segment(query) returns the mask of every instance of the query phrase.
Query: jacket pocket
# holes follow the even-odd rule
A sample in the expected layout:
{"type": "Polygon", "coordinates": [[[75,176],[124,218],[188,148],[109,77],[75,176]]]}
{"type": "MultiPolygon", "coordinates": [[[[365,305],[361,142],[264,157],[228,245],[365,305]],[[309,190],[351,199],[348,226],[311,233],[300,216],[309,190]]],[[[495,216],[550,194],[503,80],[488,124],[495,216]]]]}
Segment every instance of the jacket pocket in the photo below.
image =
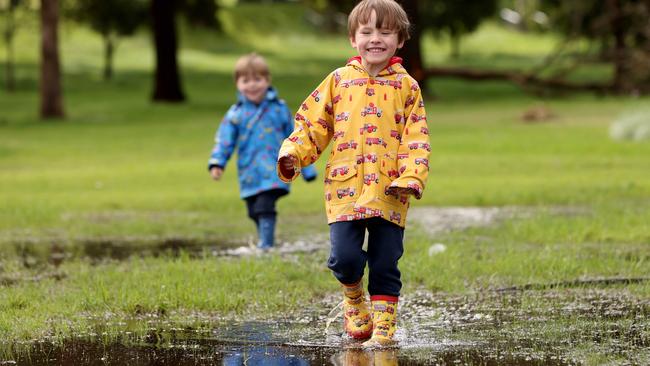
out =
{"type": "Polygon", "coordinates": [[[350,161],[333,164],[325,170],[325,200],[330,204],[334,205],[351,201],[356,200],[360,193],[360,188],[359,179],[357,179],[357,165],[350,161]]]}
{"type": "Polygon", "coordinates": [[[389,194],[388,189],[394,180],[399,177],[400,174],[397,167],[397,160],[391,157],[383,156],[380,165],[380,192],[378,192],[378,198],[394,206],[398,206],[406,203],[407,196],[389,194]]]}

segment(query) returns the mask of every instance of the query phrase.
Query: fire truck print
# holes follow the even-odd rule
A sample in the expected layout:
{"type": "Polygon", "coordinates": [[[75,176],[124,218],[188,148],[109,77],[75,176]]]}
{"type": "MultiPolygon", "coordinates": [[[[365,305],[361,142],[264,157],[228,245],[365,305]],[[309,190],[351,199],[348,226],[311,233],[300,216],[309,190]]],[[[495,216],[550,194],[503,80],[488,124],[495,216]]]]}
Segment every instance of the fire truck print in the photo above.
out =
{"type": "Polygon", "coordinates": [[[378,84],[382,86],[387,85],[391,86],[395,89],[400,89],[402,86],[402,82],[397,80],[390,80],[382,78],[378,78],[374,81],[378,84]]]}
{"type": "Polygon", "coordinates": [[[359,213],[354,213],[356,214],[346,214],[337,216],[335,220],[338,222],[341,221],[348,221],[359,220],[363,218],[363,215],[359,213]]]}
{"type": "Polygon", "coordinates": [[[396,178],[399,177],[399,172],[395,169],[391,169],[386,172],[387,176],[392,178],[392,177],[396,178]]]}
{"type": "Polygon", "coordinates": [[[332,137],[335,142],[338,138],[339,138],[344,136],[346,134],[342,131],[336,131],[333,135],[333,137],[332,137]]]}
{"type": "Polygon", "coordinates": [[[390,211],[390,215],[389,219],[398,223],[401,221],[401,214],[397,212],[393,211],[390,211]]]}
{"type": "Polygon", "coordinates": [[[350,196],[350,197],[354,196],[355,192],[355,189],[353,188],[343,188],[341,189],[337,189],[337,195],[338,199],[341,199],[346,196],[350,196]]]}
{"type": "Polygon", "coordinates": [[[331,177],[336,177],[337,175],[341,175],[341,176],[345,175],[349,172],[349,168],[346,166],[342,166],[344,167],[340,167],[332,169],[330,173],[331,177]]]}
{"type": "Polygon", "coordinates": [[[337,150],[340,152],[347,149],[356,149],[358,145],[358,143],[353,140],[349,141],[351,142],[344,142],[340,144],[337,146],[337,150]]]}
{"type": "Polygon", "coordinates": [[[430,151],[430,147],[429,143],[419,142],[412,142],[414,143],[410,143],[408,146],[409,149],[412,150],[420,148],[430,151]]]}
{"type": "Polygon", "coordinates": [[[325,110],[329,115],[333,115],[334,113],[333,107],[331,103],[327,103],[324,108],[325,108],[325,110]]]}
{"type": "Polygon", "coordinates": [[[426,116],[420,116],[414,113],[411,116],[411,121],[415,123],[416,122],[423,121],[421,120],[426,120],[426,116]]]}
{"type": "Polygon", "coordinates": [[[350,114],[349,112],[343,112],[341,113],[336,115],[336,122],[339,122],[344,121],[342,120],[348,121],[350,114]]]}
{"type": "Polygon", "coordinates": [[[420,187],[418,183],[414,181],[409,181],[407,184],[407,188],[410,188],[414,190],[419,192],[420,191],[420,187]]]}
{"type": "Polygon", "coordinates": [[[361,207],[354,207],[354,211],[367,217],[369,216],[372,217],[378,216],[382,216],[382,210],[378,209],[368,208],[370,207],[359,206],[361,207]]]}
{"type": "Polygon", "coordinates": [[[371,96],[375,95],[375,90],[372,88],[367,88],[366,90],[366,94],[369,96],[371,96]]]}
{"type": "Polygon", "coordinates": [[[309,108],[307,104],[306,103],[302,103],[301,105],[301,109],[304,111],[307,111],[309,108]]]}
{"type": "Polygon", "coordinates": [[[401,138],[401,134],[400,136],[399,131],[395,130],[391,130],[390,132],[390,136],[398,140],[398,142],[401,138]]]}
{"type": "Polygon", "coordinates": [[[315,102],[319,102],[321,98],[321,94],[318,90],[314,90],[311,95],[314,98],[315,102]]]}
{"type": "Polygon", "coordinates": [[[429,133],[429,131],[427,127],[421,127],[420,132],[423,134],[428,135],[429,133]]]}
{"type": "Polygon", "coordinates": [[[306,121],[306,119],[302,114],[298,113],[296,113],[295,118],[296,120],[301,121],[306,121]]]}
{"type": "Polygon", "coordinates": [[[376,132],[378,128],[376,125],[365,123],[361,129],[360,127],[360,134],[363,134],[364,131],[366,131],[369,133],[376,132]]]}
{"type": "Polygon", "coordinates": [[[400,123],[404,122],[404,118],[403,114],[399,113],[396,113],[394,116],[395,122],[396,124],[400,124],[400,123]]]}
{"type": "Polygon", "coordinates": [[[416,158],[414,161],[415,164],[418,165],[422,164],[423,165],[427,166],[427,168],[429,167],[428,164],[429,163],[428,159],[424,158],[416,158]]]}
{"type": "Polygon", "coordinates": [[[325,129],[328,130],[330,129],[330,127],[324,119],[320,118],[317,121],[318,124],[325,129]]]}
{"type": "Polygon", "coordinates": [[[375,183],[379,183],[379,178],[376,173],[373,173],[369,174],[365,174],[364,177],[364,184],[369,185],[374,181],[375,183]]]}
{"type": "Polygon", "coordinates": [[[366,144],[370,146],[375,145],[381,145],[385,147],[387,147],[387,143],[381,138],[367,138],[366,140],[366,144]]]}
{"type": "Polygon", "coordinates": [[[367,82],[366,78],[356,78],[358,79],[346,80],[342,82],[341,81],[341,86],[347,88],[348,88],[351,86],[362,86],[366,84],[367,82]]]}
{"type": "Polygon", "coordinates": [[[372,103],[371,103],[361,111],[361,116],[364,117],[367,115],[376,115],[377,117],[381,117],[383,111],[372,103]]]}
{"type": "Polygon", "coordinates": [[[405,103],[405,108],[407,108],[409,106],[414,104],[415,102],[415,97],[411,95],[411,96],[408,97],[405,103]]]}
{"type": "Polygon", "coordinates": [[[293,137],[289,137],[288,140],[295,143],[299,145],[303,145],[303,141],[296,136],[291,136],[293,137]]]}

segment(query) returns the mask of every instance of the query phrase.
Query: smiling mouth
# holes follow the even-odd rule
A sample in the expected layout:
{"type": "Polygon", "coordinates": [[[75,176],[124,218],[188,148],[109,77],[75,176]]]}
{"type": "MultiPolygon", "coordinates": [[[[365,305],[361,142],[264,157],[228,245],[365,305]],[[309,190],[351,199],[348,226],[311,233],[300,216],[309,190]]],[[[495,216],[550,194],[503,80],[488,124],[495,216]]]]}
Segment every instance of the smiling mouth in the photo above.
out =
{"type": "Polygon", "coordinates": [[[368,48],[367,51],[373,53],[380,53],[385,51],[385,49],[383,48],[368,48]]]}

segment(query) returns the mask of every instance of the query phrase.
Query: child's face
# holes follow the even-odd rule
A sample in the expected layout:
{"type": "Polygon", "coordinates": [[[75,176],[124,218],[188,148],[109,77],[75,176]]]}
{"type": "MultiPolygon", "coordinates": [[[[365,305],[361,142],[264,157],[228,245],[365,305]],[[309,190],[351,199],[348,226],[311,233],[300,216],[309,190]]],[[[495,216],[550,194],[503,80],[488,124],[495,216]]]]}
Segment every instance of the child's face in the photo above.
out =
{"type": "Polygon", "coordinates": [[[246,74],[239,77],[236,82],[236,86],[239,92],[243,95],[250,101],[256,104],[260,104],[265,97],[267,90],[270,85],[270,80],[266,77],[256,74],[246,74]]]}
{"type": "Polygon", "coordinates": [[[376,23],[376,13],[373,9],[370,19],[367,24],[360,24],[353,37],[350,38],[351,45],[357,50],[362,59],[362,63],[366,70],[372,74],[377,73],[386,67],[391,57],[395,54],[396,50],[402,47],[404,42],[398,40],[398,34],[395,30],[383,28],[377,28],[376,23]]]}

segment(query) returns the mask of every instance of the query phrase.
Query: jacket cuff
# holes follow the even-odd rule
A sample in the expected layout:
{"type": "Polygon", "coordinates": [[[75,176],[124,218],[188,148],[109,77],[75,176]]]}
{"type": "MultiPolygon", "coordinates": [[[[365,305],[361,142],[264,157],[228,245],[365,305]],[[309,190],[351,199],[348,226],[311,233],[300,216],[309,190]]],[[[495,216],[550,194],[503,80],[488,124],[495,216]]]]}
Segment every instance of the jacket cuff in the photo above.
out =
{"type": "Polygon", "coordinates": [[[300,164],[293,164],[293,171],[285,171],[280,163],[280,159],[285,157],[289,157],[293,156],[297,161],[297,157],[293,154],[286,152],[281,152],[278,158],[277,165],[277,173],[279,178],[285,183],[289,183],[295,179],[300,175],[301,169],[300,164]]]}
{"type": "Polygon", "coordinates": [[[397,179],[391,183],[390,187],[394,187],[411,189],[414,193],[414,197],[419,200],[422,196],[423,192],[423,187],[422,183],[417,180],[413,179],[403,180],[397,179]]]}

